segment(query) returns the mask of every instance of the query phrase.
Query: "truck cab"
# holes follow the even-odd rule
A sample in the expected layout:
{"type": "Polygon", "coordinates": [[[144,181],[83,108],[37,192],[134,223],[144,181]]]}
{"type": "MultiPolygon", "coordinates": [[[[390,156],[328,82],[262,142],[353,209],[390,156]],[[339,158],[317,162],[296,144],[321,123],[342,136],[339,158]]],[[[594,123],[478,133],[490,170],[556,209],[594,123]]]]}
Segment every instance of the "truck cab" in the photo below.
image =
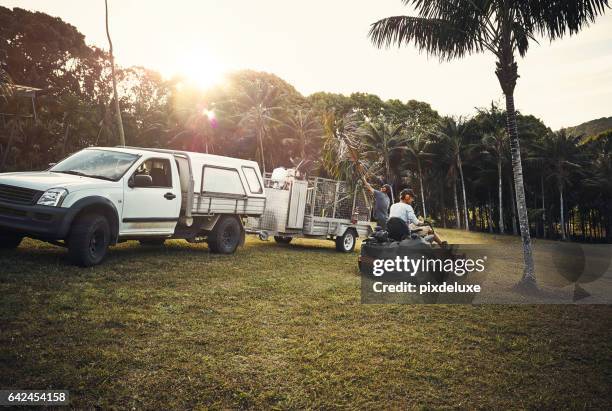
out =
{"type": "Polygon", "coordinates": [[[242,222],[243,217],[261,215],[265,206],[262,178],[257,163],[246,160],[191,152],[155,149],[120,147],[93,147],[77,152],[45,171],[9,173],[0,174],[0,248],[16,248],[25,236],[67,247],[71,260],[79,265],[88,266],[100,263],[106,255],[108,246],[127,240],[138,240],[142,245],[161,246],[166,239],[179,238],[194,242],[207,241],[212,252],[231,254],[245,240],[242,222]]]}

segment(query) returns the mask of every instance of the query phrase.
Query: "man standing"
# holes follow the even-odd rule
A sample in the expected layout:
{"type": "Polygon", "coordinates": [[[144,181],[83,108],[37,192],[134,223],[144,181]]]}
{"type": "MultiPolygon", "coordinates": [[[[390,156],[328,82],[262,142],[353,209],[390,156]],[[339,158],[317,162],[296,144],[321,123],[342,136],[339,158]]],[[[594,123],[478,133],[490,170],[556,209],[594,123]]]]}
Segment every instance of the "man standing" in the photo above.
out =
{"type": "Polygon", "coordinates": [[[362,180],[366,189],[373,195],[375,201],[373,214],[378,226],[380,226],[383,230],[386,229],[386,223],[388,219],[389,215],[389,209],[390,201],[388,193],[390,193],[391,189],[390,185],[386,184],[383,185],[380,190],[374,189],[367,181],[363,176],[362,180]]]}
{"type": "Polygon", "coordinates": [[[433,230],[430,226],[425,224],[418,220],[411,205],[415,198],[414,192],[410,189],[405,189],[400,192],[400,202],[393,204],[390,209],[389,218],[397,218],[403,221],[406,226],[407,232],[415,232],[422,237],[432,235],[433,241],[442,246],[446,246],[448,242],[440,240],[440,238],[433,230]]]}

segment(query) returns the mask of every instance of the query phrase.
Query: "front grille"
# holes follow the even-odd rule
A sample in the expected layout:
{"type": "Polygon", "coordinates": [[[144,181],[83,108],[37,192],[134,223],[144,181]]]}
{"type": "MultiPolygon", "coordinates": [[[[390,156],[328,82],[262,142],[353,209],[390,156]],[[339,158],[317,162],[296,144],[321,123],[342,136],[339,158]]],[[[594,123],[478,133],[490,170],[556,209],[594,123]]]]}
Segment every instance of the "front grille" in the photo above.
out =
{"type": "Polygon", "coordinates": [[[27,216],[27,212],[6,207],[0,206],[0,215],[3,215],[13,217],[25,217],[27,216]]]}
{"type": "Polygon", "coordinates": [[[31,189],[13,186],[5,185],[0,184],[0,201],[10,202],[16,204],[31,205],[35,203],[39,199],[43,192],[31,189]]]}

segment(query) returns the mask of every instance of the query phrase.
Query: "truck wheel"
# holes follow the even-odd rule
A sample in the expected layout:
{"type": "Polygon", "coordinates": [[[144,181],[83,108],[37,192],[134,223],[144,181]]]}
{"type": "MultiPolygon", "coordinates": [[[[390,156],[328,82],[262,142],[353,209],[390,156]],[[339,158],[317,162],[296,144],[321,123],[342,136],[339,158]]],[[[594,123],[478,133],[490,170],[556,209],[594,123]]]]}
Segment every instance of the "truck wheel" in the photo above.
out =
{"type": "Polygon", "coordinates": [[[348,228],[342,236],[337,236],[335,240],[336,246],[336,250],[339,251],[348,253],[353,251],[355,247],[356,241],[356,236],[354,231],[348,228]]]}
{"type": "Polygon", "coordinates": [[[274,239],[276,243],[281,244],[288,244],[292,241],[292,237],[288,236],[274,236],[274,239]]]}
{"type": "Polygon", "coordinates": [[[210,250],[214,253],[225,254],[230,254],[234,253],[240,241],[241,235],[241,230],[239,222],[234,217],[227,217],[221,219],[216,225],[211,233],[208,237],[208,242],[210,250]]]}
{"type": "Polygon", "coordinates": [[[158,239],[147,239],[139,240],[139,242],[141,246],[150,247],[159,247],[163,246],[166,240],[162,238],[158,239]]]}
{"type": "Polygon", "coordinates": [[[20,244],[23,238],[23,236],[17,234],[7,233],[4,233],[0,234],[0,249],[12,249],[17,248],[20,244]]]}
{"type": "Polygon", "coordinates": [[[87,267],[99,264],[103,260],[106,255],[110,241],[110,228],[107,219],[103,216],[95,214],[87,214],[77,218],[73,226],[68,239],[68,253],[71,261],[75,264],[80,266],[87,267]]]}

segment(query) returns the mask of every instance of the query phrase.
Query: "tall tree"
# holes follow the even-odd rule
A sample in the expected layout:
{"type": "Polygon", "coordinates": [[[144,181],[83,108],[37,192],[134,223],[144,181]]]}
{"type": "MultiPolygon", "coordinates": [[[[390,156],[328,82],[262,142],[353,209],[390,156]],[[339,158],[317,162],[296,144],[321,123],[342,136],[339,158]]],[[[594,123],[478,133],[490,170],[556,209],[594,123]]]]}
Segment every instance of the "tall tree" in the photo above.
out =
{"type": "Polygon", "coordinates": [[[423,180],[423,167],[432,155],[428,150],[428,148],[431,142],[427,135],[420,133],[415,133],[407,138],[406,143],[406,159],[409,167],[416,171],[419,182],[421,202],[423,216],[426,220],[427,216],[423,180]]]}
{"type": "Polygon", "coordinates": [[[391,172],[397,165],[395,161],[398,155],[407,150],[406,141],[402,125],[396,125],[383,121],[379,121],[371,122],[369,121],[364,123],[363,142],[363,153],[365,157],[371,161],[374,169],[382,171],[387,183],[394,185],[396,173],[391,172]]]}
{"type": "Polygon", "coordinates": [[[341,115],[332,110],[323,115],[324,135],[324,139],[322,151],[322,164],[326,172],[334,178],[351,182],[358,181],[363,177],[361,170],[368,170],[364,160],[354,155],[357,148],[362,154],[362,140],[364,132],[363,123],[358,114],[351,112],[341,115]]]}
{"type": "Polygon", "coordinates": [[[249,127],[254,130],[258,146],[257,152],[260,160],[260,166],[264,174],[266,172],[265,149],[265,142],[270,137],[272,128],[280,124],[279,115],[282,107],[278,106],[280,97],[278,88],[260,80],[244,82],[241,94],[236,101],[239,108],[240,116],[239,125],[249,127]]]}
{"type": "Polygon", "coordinates": [[[560,225],[560,229],[562,240],[567,240],[568,236],[566,231],[564,191],[570,181],[573,174],[581,171],[582,166],[581,164],[583,155],[579,149],[578,144],[582,136],[569,134],[566,130],[560,130],[549,135],[544,141],[542,153],[542,160],[547,166],[549,178],[553,180],[557,187],[559,195],[560,225]]]}
{"type": "Polygon", "coordinates": [[[471,148],[469,140],[469,124],[462,119],[457,120],[447,117],[442,120],[438,129],[435,134],[437,140],[445,146],[449,152],[453,162],[452,164],[456,167],[459,172],[462,194],[463,203],[464,229],[469,230],[467,202],[462,156],[471,148]]]}
{"type": "Polygon", "coordinates": [[[523,244],[524,270],[520,284],[521,288],[536,289],[536,282],[523,178],[520,147],[515,110],[514,93],[518,77],[518,66],[515,59],[517,53],[522,57],[526,55],[530,44],[538,34],[554,40],[568,34],[574,34],[593,21],[609,7],[608,0],[567,0],[553,2],[546,0],[403,0],[403,4],[415,6],[418,16],[396,16],[383,19],[372,24],[369,34],[374,44],[378,47],[413,43],[418,49],[447,60],[487,51],[491,52],[497,59],[495,72],[506,100],[507,127],[510,140],[516,197],[521,235],[523,244]]]}
{"type": "Polygon", "coordinates": [[[105,0],[105,21],[106,33],[109,44],[109,51],[110,61],[112,73],[112,78],[114,97],[115,111],[120,143],[121,146],[125,146],[126,143],[120,106],[119,98],[117,90],[117,80],[115,71],[115,67],[113,51],[113,44],[111,39],[109,30],[108,13],[108,2],[109,1],[105,0]]]}
{"type": "Polygon", "coordinates": [[[502,175],[503,167],[508,151],[508,135],[504,126],[504,122],[505,114],[493,102],[490,108],[486,109],[478,109],[478,114],[474,119],[478,127],[483,134],[481,142],[484,154],[489,154],[495,161],[497,170],[498,198],[499,207],[498,208],[499,230],[501,234],[505,233],[503,205],[503,180],[502,175]]]}
{"type": "Polygon", "coordinates": [[[503,213],[503,202],[502,165],[505,152],[507,148],[508,137],[505,129],[496,129],[498,130],[485,134],[482,140],[482,144],[485,149],[485,152],[491,154],[494,158],[497,166],[498,180],[498,194],[499,212],[498,216],[499,222],[499,230],[501,234],[505,233],[503,213]]]}
{"type": "Polygon", "coordinates": [[[288,131],[287,136],[281,142],[288,147],[291,155],[292,164],[296,165],[303,161],[314,160],[315,155],[320,146],[320,142],[322,135],[322,128],[320,119],[313,110],[309,110],[298,108],[289,111],[288,119],[284,123],[284,128],[288,131]]]}

